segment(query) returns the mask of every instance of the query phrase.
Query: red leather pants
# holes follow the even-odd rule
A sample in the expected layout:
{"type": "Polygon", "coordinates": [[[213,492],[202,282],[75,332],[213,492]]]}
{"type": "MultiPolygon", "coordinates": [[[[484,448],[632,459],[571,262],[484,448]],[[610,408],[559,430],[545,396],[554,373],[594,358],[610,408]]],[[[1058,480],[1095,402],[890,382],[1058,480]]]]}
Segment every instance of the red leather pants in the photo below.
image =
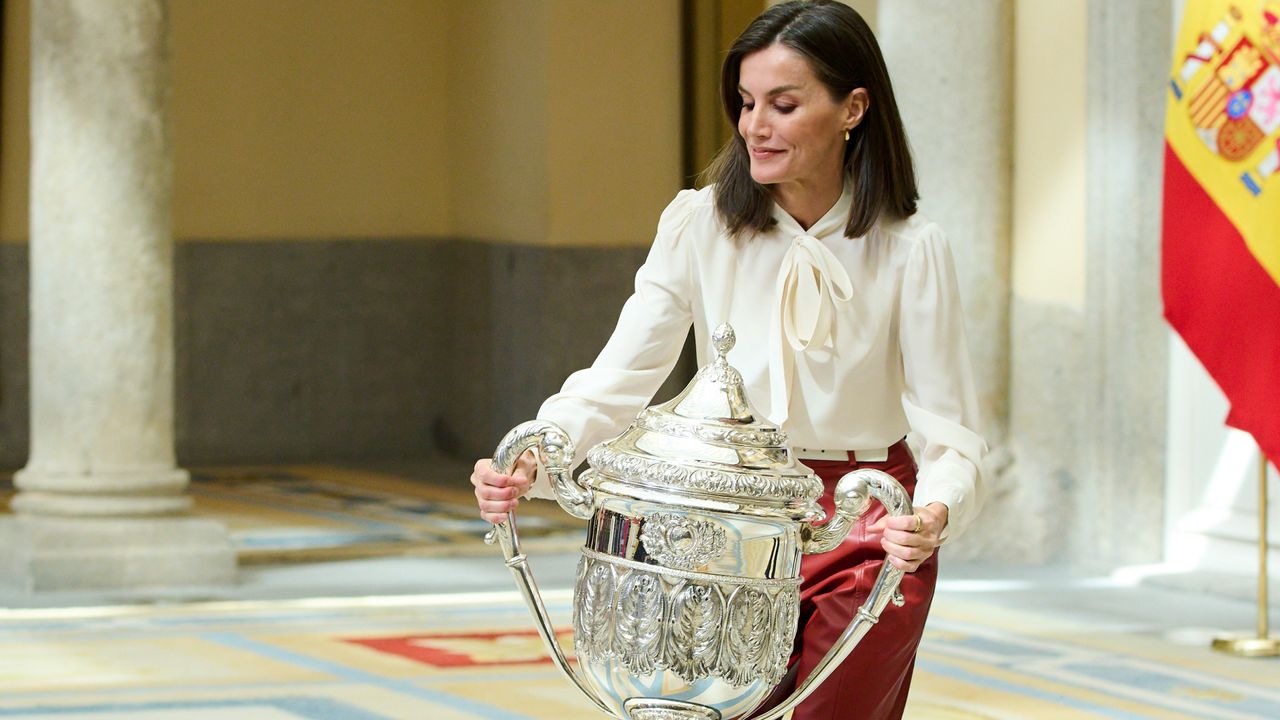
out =
{"type": "MultiPolygon", "coordinates": [[[[890,603],[850,656],[794,711],[793,720],[875,720],[902,718],[915,659],[935,587],[937,572],[937,552],[914,572],[904,575],[900,588],[907,602],[901,608],[890,603]]],[[[865,529],[885,515],[884,507],[875,501],[838,548],[825,554],[805,556],[802,561],[801,611],[794,659],[800,678],[806,677],[839,636],[869,593],[885,560],[879,534],[871,535],[865,529]]],[[[886,462],[803,461],[823,480],[826,489],[820,501],[830,517],[834,513],[833,490],[840,477],[857,468],[872,468],[892,474],[910,495],[914,493],[917,466],[904,440],[891,447],[886,462]]]]}

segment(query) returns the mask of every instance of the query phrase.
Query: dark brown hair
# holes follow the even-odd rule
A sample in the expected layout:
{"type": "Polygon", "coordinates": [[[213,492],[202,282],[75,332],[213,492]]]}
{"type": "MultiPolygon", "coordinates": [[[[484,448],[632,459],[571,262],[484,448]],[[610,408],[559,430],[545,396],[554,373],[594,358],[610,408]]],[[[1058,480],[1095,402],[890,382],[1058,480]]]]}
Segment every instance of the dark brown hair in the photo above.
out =
{"type": "Polygon", "coordinates": [[[849,238],[864,235],[883,214],[903,219],[916,213],[918,193],[912,159],[883,56],[872,31],[858,13],[846,5],[832,0],[791,1],[772,7],[755,19],[733,43],[722,65],[721,94],[725,112],[735,132],[701,176],[704,183],[715,183],[715,207],[733,236],[751,236],[775,223],[770,214],[773,201],[769,191],[751,177],[748,149],[736,129],[743,102],[738,90],[742,58],[778,42],[803,56],[837,103],[857,88],[866,88],[870,104],[860,123],[852,131],[845,149],[844,168],[854,181],[853,203],[845,233],[849,238]]]}

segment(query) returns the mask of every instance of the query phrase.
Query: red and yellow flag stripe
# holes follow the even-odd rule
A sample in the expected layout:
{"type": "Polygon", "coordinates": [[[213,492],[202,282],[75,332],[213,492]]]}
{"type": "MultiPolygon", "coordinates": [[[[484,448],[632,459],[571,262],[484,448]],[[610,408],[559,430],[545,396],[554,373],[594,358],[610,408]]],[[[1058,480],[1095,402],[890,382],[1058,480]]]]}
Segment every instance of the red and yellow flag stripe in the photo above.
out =
{"type": "Polygon", "coordinates": [[[1164,190],[1162,282],[1166,317],[1223,390],[1232,406],[1229,423],[1251,433],[1272,461],[1280,464],[1280,0],[1188,0],[1175,50],[1166,119],[1166,160],[1164,190]]]}

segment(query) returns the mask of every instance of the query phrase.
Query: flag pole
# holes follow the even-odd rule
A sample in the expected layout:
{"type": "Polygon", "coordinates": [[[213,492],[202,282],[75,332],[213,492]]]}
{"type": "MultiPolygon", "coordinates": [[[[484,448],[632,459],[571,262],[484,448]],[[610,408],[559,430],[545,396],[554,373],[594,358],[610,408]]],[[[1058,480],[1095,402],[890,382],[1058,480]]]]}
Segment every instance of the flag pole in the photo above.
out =
{"type": "Polygon", "coordinates": [[[1267,485],[1267,459],[1259,447],[1258,455],[1259,513],[1259,553],[1257,627],[1257,636],[1222,636],[1214,638],[1212,647],[1216,650],[1244,657],[1271,657],[1280,656],[1280,637],[1272,637],[1269,633],[1268,574],[1267,485]]]}

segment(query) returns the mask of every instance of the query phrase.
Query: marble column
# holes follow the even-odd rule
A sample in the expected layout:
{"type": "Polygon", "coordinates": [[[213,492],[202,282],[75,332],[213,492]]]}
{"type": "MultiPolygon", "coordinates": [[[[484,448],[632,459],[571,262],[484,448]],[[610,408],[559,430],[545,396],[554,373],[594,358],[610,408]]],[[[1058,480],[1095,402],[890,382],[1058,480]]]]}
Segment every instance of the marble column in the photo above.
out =
{"type": "Polygon", "coordinates": [[[1165,447],[1168,413],[1168,329],[1162,318],[1159,267],[1165,108],[1171,52],[1171,10],[1168,0],[1134,0],[1122,3],[1089,3],[1088,33],[1086,174],[1087,244],[1084,355],[1085,375],[1076,385],[1089,432],[1079,452],[1085,471],[1072,491],[1075,521],[1067,530],[1075,539],[1069,547],[1071,560],[1084,567],[1104,569],[1120,565],[1157,562],[1162,557],[1165,497],[1165,447]]]}
{"type": "Polygon", "coordinates": [[[188,474],[176,467],[174,451],[173,246],[170,223],[172,164],[167,0],[35,0],[32,7],[30,264],[31,268],[31,453],[27,466],[16,475],[15,519],[10,524],[13,583],[28,591],[222,584],[234,577],[235,558],[222,525],[189,517],[188,474]]]}
{"type": "MultiPolygon", "coordinates": [[[[1011,0],[895,0],[877,5],[877,31],[913,151],[921,196],[920,213],[943,226],[955,256],[986,437],[993,450],[989,459],[988,498],[1008,496],[1008,489],[1001,487],[1008,411],[1011,198],[1013,17],[1011,0]]],[[[997,546],[1000,533],[984,521],[955,552],[983,553],[987,535],[997,546]]]]}

